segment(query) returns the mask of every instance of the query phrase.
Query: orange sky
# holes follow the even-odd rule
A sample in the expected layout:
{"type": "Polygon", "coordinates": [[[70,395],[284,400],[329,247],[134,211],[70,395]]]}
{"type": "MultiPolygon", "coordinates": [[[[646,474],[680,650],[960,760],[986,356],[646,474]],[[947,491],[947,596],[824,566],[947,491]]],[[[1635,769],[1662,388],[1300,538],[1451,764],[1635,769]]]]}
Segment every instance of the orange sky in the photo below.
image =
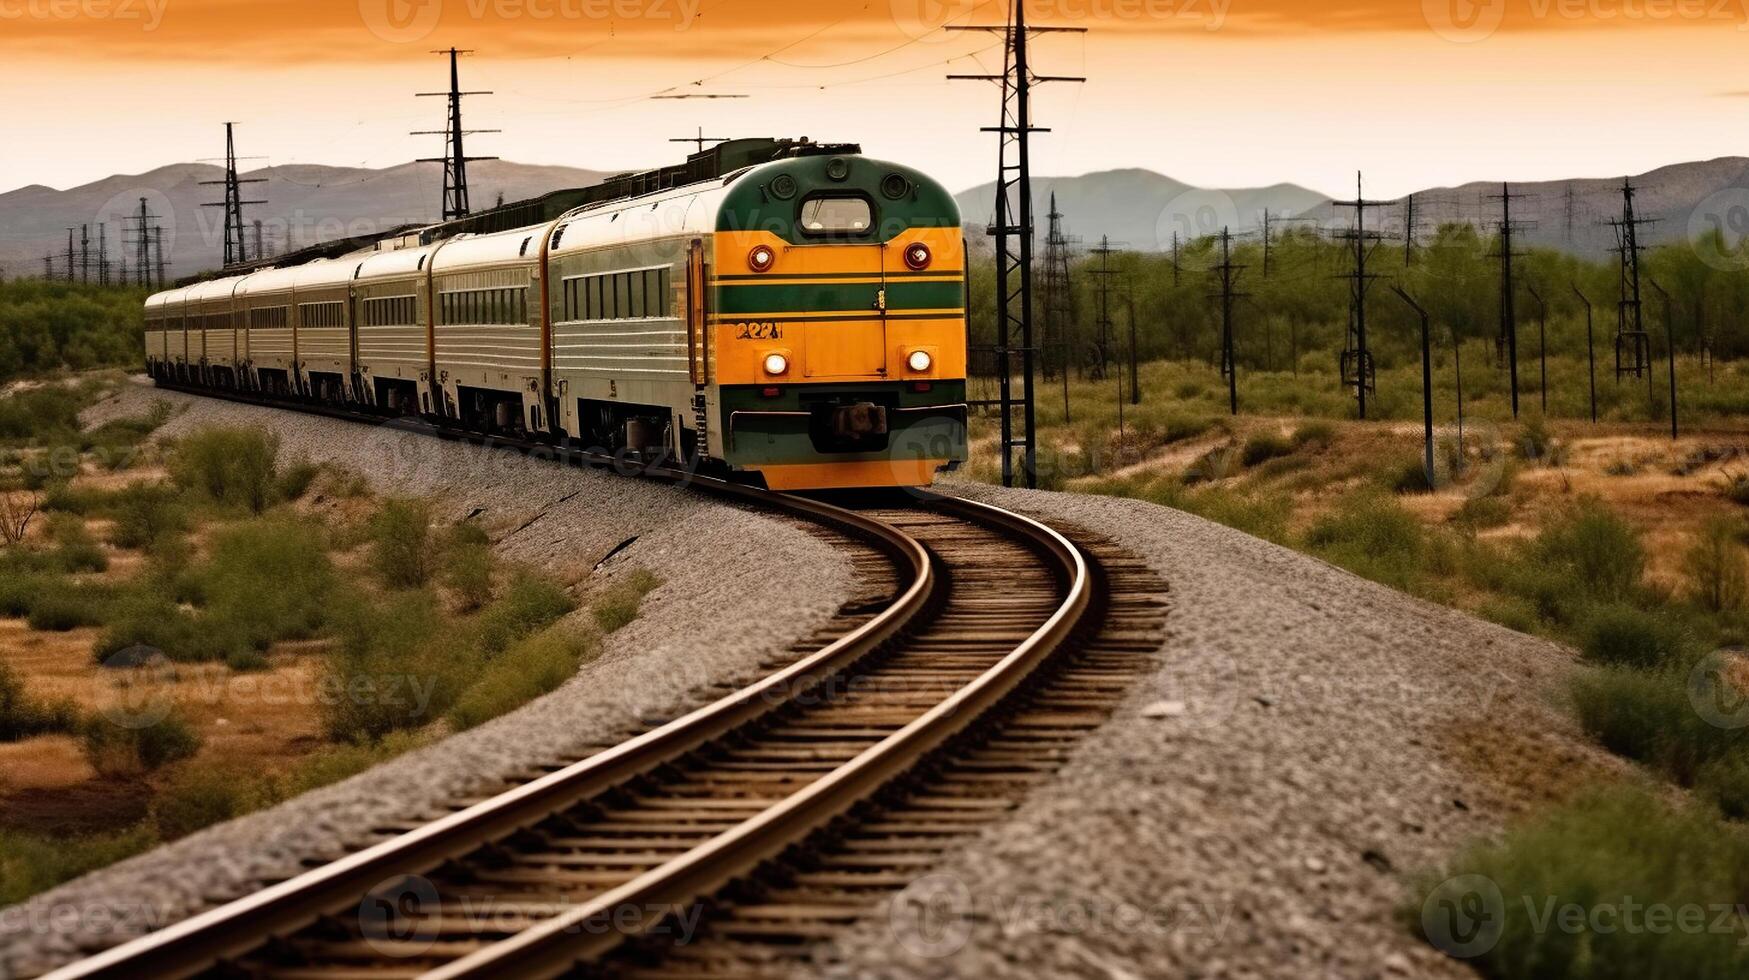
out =
{"type": "MultiPolygon", "coordinates": [[[[994,37],[939,31],[941,24],[987,23],[1006,14],[998,0],[0,0],[0,78],[8,95],[9,152],[0,159],[0,190],[34,182],[61,187],[219,152],[219,121],[239,120],[240,150],[271,162],[387,165],[438,152],[431,140],[406,134],[441,122],[442,100],[413,98],[447,81],[431,49],[456,44],[480,52],[464,63],[464,84],[496,93],[469,102],[470,124],[505,130],[477,140],[472,149],[522,161],[611,169],[665,162],[678,152],[667,140],[703,125],[714,135],[795,135],[860,142],[871,152],[916,163],[957,187],[988,179],[995,145],[975,131],[995,114],[994,89],[943,80],[944,73],[999,69],[994,37]],[[662,92],[749,94],[745,101],[651,101],[662,92]]],[[[1326,190],[1346,189],[1359,166],[1382,196],[1468,179],[1609,175],[1748,150],[1749,76],[1749,0],[1032,0],[1033,22],[1086,27],[1091,33],[1041,38],[1036,55],[1041,72],[1089,75],[1089,84],[1043,91],[1036,121],[1056,130],[1038,143],[1038,173],[1073,173],[1118,166],[1142,166],[1198,183],[1235,186],[1289,180],[1326,190]]]]}

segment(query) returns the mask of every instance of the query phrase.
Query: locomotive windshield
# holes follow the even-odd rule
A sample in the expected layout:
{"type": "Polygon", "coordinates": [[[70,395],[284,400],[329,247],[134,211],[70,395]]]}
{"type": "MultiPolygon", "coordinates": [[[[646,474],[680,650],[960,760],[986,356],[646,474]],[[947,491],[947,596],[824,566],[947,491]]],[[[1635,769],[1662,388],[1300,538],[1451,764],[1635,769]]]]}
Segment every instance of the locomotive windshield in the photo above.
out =
{"type": "Polygon", "coordinates": [[[807,199],[802,206],[802,227],[806,232],[816,234],[859,234],[868,230],[872,223],[872,207],[868,201],[857,197],[832,197],[823,196],[807,199]]]}

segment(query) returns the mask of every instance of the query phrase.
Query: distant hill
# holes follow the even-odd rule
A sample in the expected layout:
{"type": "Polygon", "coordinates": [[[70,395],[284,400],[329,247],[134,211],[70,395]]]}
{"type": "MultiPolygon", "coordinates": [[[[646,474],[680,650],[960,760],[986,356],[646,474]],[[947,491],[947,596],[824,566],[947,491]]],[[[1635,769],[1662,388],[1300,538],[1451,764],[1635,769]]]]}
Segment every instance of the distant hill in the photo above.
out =
{"type": "MultiPolygon", "coordinates": [[[[1104,235],[1128,248],[1149,251],[1168,250],[1174,230],[1184,238],[1217,233],[1226,225],[1236,233],[1258,231],[1265,207],[1286,226],[1348,227],[1353,212],[1333,207],[1329,197],[1291,184],[1255,189],[1199,189],[1150,171],[1133,169],[1094,173],[1079,177],[1035,179],[1036,223],[1042,241],[1051,194],[1055,192],[1067,232],[1091,247],[1104,235]]],[[[1709,161],[1677,164],[1634,176],[1637,215],[1655,221],[1641,231],[1641,243],[1655,245],[1692,238],[1719,222],[1734,243],[1749,227],[1749,158],[1729,157],[1709,161]]],[[[1623,177],[1513,183],[1515,222],[1524,222],[1519,239],[1524,245],[1554,248],[1595,259],[1607,258],[1617,242],[1608,221],[1621,216],[1623,177]]],[[[1466,223],[1492,234],[1500,218],[1499,182],[1476,182],[1453,188],[1434,188],[1415,194],[1417,233],[1425,238],[1442,223],[1466,223]]],[[[992,212],[993,185],[983,185],[957,195],[965,222],[977,245],[992,212]]],[[[1406,218],[1406,208],[1399,204],[1368,213],[1374,226],[1400,241],[1406,218]]]]}
{"type": "MultiPolygon", "coordinates": [[[[1651,246],[1696,238],[1715,221],[1722,222],[1729,241],[1742,236],[1749,213],[1749,158],[1729,157],[1702,162],[1675,164],[1631,177],[1635,188],[1636,216],[1655,222],[1640,231],[1640,244],[1651,246]]],[[[1618,243],[1608,221],[1622,217],[1624,177],[1512,183],[1511,192],[1524,198],[1513,202],[1513,220],[1527,223],[1518,236],[1523,245],[1553,248],[1594,259],[1608,258],[1618,243]]],[[[1500,182],[1477,182],[1453,188],[1435,188],[1416,194],[1417,226],[1424,235],[1442,223],[1468,223],[1493,234],[1501,217],[1501,202],[1488,199],[1501,193],[1500,182]]],[[[1306,212],[1322,224],[1348,224],[1352,211],[1334,212],[1326,203],[1306,212]]],[[[1386,210],[1382,227],[1400,237],[1405,218],[1402,207],[1386,210]]]]}
{"type": "MultiPolygon", "coordinates": [[[[1087,246],[1096,245],[1102,236],[1133,250],[1158,251],[1169,249],[1175,231],[1184,241],[1219,232],[1226,225],[1236,233],[1260,228],[1266,208],[1273,217],[1294,216],[1329,201],[1329,196],[1289,183],[1263,188],[1214,190],[1197,188],[1146,169],[1124,169],[1070,177],[1035,178],[1033,182],[1037,225],[1042,240],[1052,194],[1064,215],[1065,233],[1080,237],[1087,246]]],[[[994,184],[985,184],[956,195],[966,225],[979,235],[989,225],[993,212],[994,184]]]]}
{"type": "MultiPolygon", "coordinates": [[[[54,252],[56,273],[63,272],[68,226],[90,225],[91,255],[97,255],[100,224],[106,223],[111,265],[135,264],[134,251],[122,248],[122,236],[133,237],[132,226],[123,220],[138,213],[141,196],[163,226],[168,273],[173,279],[214,268],[222,262],[223,210],[202,205],[223,200],[223,187],[202,184],[224,178],[222,168],[203,164],[175,164],[138,175],[119,175],[62,191],[35,184],[0,195],[0,263],[9,275],[41,275],[45,252],[54,252]]],[[[264,244],[272,251],[383,231],[400,225],[433,222],[441,215],[442,165],[411,163],[380,170],[304,165],[274,167],[242,175],[266,182],[243,185],[244,199],[268,202],[244,208],[245,221],[262,220],[264,244]]],[[[501,194],[506,202],[525,199],[557,189],[594,185],[608,175],[596,171],[482,160],[469,166],[470,190],[475,210],[491,207],[501,194]]]]}

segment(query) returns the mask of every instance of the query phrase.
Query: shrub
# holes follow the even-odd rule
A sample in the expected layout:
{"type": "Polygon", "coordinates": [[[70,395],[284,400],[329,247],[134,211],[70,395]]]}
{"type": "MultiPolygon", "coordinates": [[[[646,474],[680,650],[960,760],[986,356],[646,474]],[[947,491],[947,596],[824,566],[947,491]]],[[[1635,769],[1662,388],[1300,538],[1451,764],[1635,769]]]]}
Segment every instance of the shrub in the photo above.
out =
{"type": "Polygon", "coordinates": [[[56,566],[67,573],[102,572],[108,568],[108,557],[90,532],[83,518],[69,514],[55,514],[50,519],[47,526],[48,535],[55,544],[53,559],[56,566]]]}
{"type": "Polygon", "coordinates": [[[610,634],[635,621],[638,616],[643,598],[660,585],[660,579],[648,570],[638,569],[629,574],[625,579],[613,585],[593,603],[592,613],[597,625],[604,634],[610,634]]]}
{"type": "Polygon", "coordinates": [[[475,627],[479,650],[488,657],[498,654],[518,640],[541,631],[576,609],[577,602],[559,586],[550,580],[528,573],[520,573],[512,580],[502,596],[485,609],[477,618],[475,627]]]}
{"type": "Polygon", "coordinates": [[[77,707],[68,699],[46,705],[29,695],[22,680],[8,663],[0,660],[0,743],[15,742],[45,734],[70,734],[77,731],[80,723],[77,707]]]}
{"type": "Polygon", "coordinates": [[[1736,522],[1715,518],[1705,525],[1685,555],[1684,568],[1688,578],[1691,597],[1698,605],[1712,612],[1723,612],[1742,608],[1749,593],[1749,565],[1742,545],[1738,543],[1739,526],[1736,522]]]}
{"type": "Polygon", "coordinates": [[[1397,494],[1421,494],[1433,492],[1434,486],[1429,481],[1423,458],[1418,456],[1401,460],[1387,472],[1387,483],[1390,490],[1397,494]]]}
{"type": "Polygon", "coordinates": [[[262,650],[279,641],[312,638],[325,622],[337,578],[322,544],[319,527],[295,519],[254,520],[227,530],[215,538],[209,564],[197,573],[206,602],[204,621],[222,621],[224,627],[241,632],[255,649],[262,650]]]}
{"type": "Polygon", "coordinates": [[[1286,456],[1292,453],[1294,448],[1285,438],[1274,432],[1259,432],[1250,436],[1244,444],[1241,453],[1241,462],[1246,467],[1254,467],[1270,460],[1286,456]]]}
{"type": "Polygon", "coordinates": [[[444,562],[444,581],[457,600],[461,612],[471,612],[479,609],[491,601],[494,564],[493,554],[489,545],[468,544],[448,549],[444,562]]]}
{"type": "Polygon", "coordinates": [[[1569,684],[1578,719],[1587,733],[1612,752],[1660,769],[1684,785],[1692,783],[1701,767],[1714,760],[1749,749],[1749,732],[1718,727],[1707,722],[1694,708],[1689,696],[1687,669],[1645,671],[1632,668],[1608,667],[1579,672],[1569,684]]]}
{"type": "Polygon", "coordinates": [[[0,906],[16,904],[34,895],[93,870],[110,865],[149,849],[157,843],[149,827],[142,826],[118,833],[85,837],[45,836],[0,829],[0,906]]]}
{"type": "Polygon", "coordinates": [[[247,813],[259,806],[261,792],[251,774],[228,768],[203,766],[188,769],[178,774],[154,798],[150,807],[150,818],[161,841],[171,841],[247,813]]]}
{"type": "Polygon", "coordinates": [[[321,707],[325,730],[332,740],[361,744],[376,743],[393,732],[417,728],[444,714],[480,661],[477,652],[466,642],[466,636],[442,616],[435,596],[424,590],[396,593],[378,607],[357,601],[345,607],[338,617],[341,644],[326,657],[324,689],[341,695],[323,700],[321,707]]]}
{"type": "Polygon", "coordinates": [[[100,590],[86,586],[67,585],[62,587],[44,588],[32,600],[27,619],[28,625],[34,630],[49,632],[67,632],[78,628],[102,625],[105,618],[104,597],[100,590]]]}
{"type": "Polygon", "coordinates": [[[79,430],[78,414],[91,402],[91,393],[82,389],[58,384],[49,384],[20,390],[0,400],[0,440],[26,440],[40,444],[55,438],[75,438],[79,430]]]}
{"type": "Polygon", "coordinates": [[[1545,574],[1566,575],[1593,596],[1605,600],[1619,600],[1630,596],[1640,585],[1646,564],[1646,555],[1636,530],[1596,499],[1588,499],[1544,527],[1534,543],[1533,554],[1545,567],[1545,574]]]}
{"type": "Polygon", "coordinates": [[[1581,652],[1586,659],[1596,664],[1647,669],[1683,662],[1693,645],[1692,638],[1680,624],[1667,617],[1618,603],[1594,607],[1581,624],[1581,652]]]}
{"type": "Polygon", "coordinates": [[[1481,530],[1500,527],[1509,523],[1513,515],[1511,504],[1504,499],[1489,496],[1466,499],[1450,520],[1453,524],[1472,534],[1481,530]]]}
{"type": "Polygon", "coordinates": [[[1546,461],[1550,459],[1554,445],[1554,441],[1543,417],[1539,415],[1532,415],[1525,422],[1517,445],[1522,458],[1531,462],[1546,461]]]}
{"type": "Polygon", "coordinates": [[[117,493],[111,508],[114,521],[110,534],[111,543],[118,547],[136,549],[152,546],[169,536],[184,533],[188,527],[188,516],[177,495],[172,488],[156,483],[137,482],[130,484],[117,493]]]}
{"type": "Polygon", "coordinates": [[[236,428],[209,428],[190,434],[175,446],[169,461],[170,474],[178,485],[199,493],[220,506],[246,509],[260,514],[272,503],[275,493],[275,462],[280,444],[276,435],[252,429],[236,428]]]}
{"type": "Polygon", "coordinates": [[[1628,787],[1593,791],[1532,822],[1512,828],[1501,842],[1475,845],[1426,882],[1403,912],[1419,933],[1423,927],[1425,909],[1472,908],[1475,897],[1462,891],[1473,874],[1494,883],[1504,900],[1500,939],[1472,961],[1485,976],[1609,980],[1658,976],[1719,980],[1749,974],[1749,948],[1743,947],[1740,922],[1728,930],[1708,928],[1646,928],[1649,906],[1675,911],[1698,906],[1710,923],[1717,909],[1735,907],[1749,878],[1749,837],[1703,808],[1676,809],[1642,788],[1628,787]],[[1563,928],[1562,908],[1572,906],[1588,916],[1600,909],[1616,913],[1599,927],[1563,928]],[[1639,914],[1627,920],[1623,912],[1637,906],[1639,914]]]}
{"type": "Polygon", "coordinates": [[[504,714],[558,688],[574,675],[583,659],[597,649],[588,640],[562,628],[555,628],[519,641],[490,663],[449,712],[450,721],[458,729],[467,729],[504,714]]]}
{"type": "Polygon", "coordinates": [[[238,625],[227,620],[217,621],[201,618],[184,610],[156,583],[138,583],[120,594],[110,608],[107,625],[93,649],[94,660],[102,665],[117,653],[137,645],[154,648],[170,660],[178,662],[202,662],[226,659],[236,652],[250,647],[249,640],[238,625]]]}
{"type": "Polygon", "coordinates": [[[1739,753],[1715,760],[1703,766],[1696,775],[1696,787],[1702,796],[1712,801],[1727,818],[1740,821],[1749,818],[1749,755],[1739,753]]]}
{"type": "Polygon", "coordinates": [[[402,589],[422,587],[430,581],[433,571],[434,557],[430,530],[431,520],[430,508],[424,502],[410,499],[385,500],[372,523],[371,562],[379,578],[387,587],[402,589]]]}
{"type": "Polygon", "coordinates": [[[308,492],[321,472],[321,467],[307,461],[298,461],[284,470],[277,478],[275,488],[278,498],[287,501],[296,501],[302,499],[308,492]]]}
{"type": "Polygon", "coordinates": [[[1323,421],[1310,421],[1300,425],[1293,435],[1293,445],[1299,449],[1325,449],[1334,443],[1336,433],[1333,424],[1323,421]]]}
{"type": "Polygon", "coordinates": [[[28,616],[38,597],[49,586],[44,576],[33,570],[8,563],[0,568],[0,616],[11,618],[23,618],[28,616]]]}
{"type": "Polygon", "coordinates": [[[126,726],[104,718],[94,718],[86,723],[83,734],[84,752],[93,769],[104,776],[134,776],[155,771],[173,763],[193,757],[203,744],[200,736],[177,710],[167,707],[158,721],[137,727],[126,726]]]}
{"type": "Polygon", "coordinates": [[[1369,579],[1407,590],[1416,580],[1426,545],[1424,531],[1417,519],[1390,498],[1374,493],[1344,498],[1333,512],[1315,524],[1307,533],[1306,544],[1319,556],[1369,579]]]}

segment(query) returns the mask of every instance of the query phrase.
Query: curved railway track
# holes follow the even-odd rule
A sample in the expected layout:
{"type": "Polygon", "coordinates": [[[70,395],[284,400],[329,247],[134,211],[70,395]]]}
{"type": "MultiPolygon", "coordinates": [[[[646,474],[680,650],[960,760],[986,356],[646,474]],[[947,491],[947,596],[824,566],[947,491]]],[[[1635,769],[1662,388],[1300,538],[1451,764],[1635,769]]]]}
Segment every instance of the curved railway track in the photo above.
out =
{"type": "Polygon", "coordinates": [[[860,512],[693,477],[693,483],[800,515],[868,544],[891,565],[895,594],[823,648],[709,705],[620,744],[249,896],[50,974],[56,980],[105,977],[448,978],[542,977],[589,971],[621,975],[754,975],[777,969],[939,861],[952,844],[1010,807],[1114,707],[1157,649],[1164,587],[1146,569],[1099,544],[1087,552],[1056,531],[1019,515],[971,502],[926,495],[912,508],[860,512]]]}

